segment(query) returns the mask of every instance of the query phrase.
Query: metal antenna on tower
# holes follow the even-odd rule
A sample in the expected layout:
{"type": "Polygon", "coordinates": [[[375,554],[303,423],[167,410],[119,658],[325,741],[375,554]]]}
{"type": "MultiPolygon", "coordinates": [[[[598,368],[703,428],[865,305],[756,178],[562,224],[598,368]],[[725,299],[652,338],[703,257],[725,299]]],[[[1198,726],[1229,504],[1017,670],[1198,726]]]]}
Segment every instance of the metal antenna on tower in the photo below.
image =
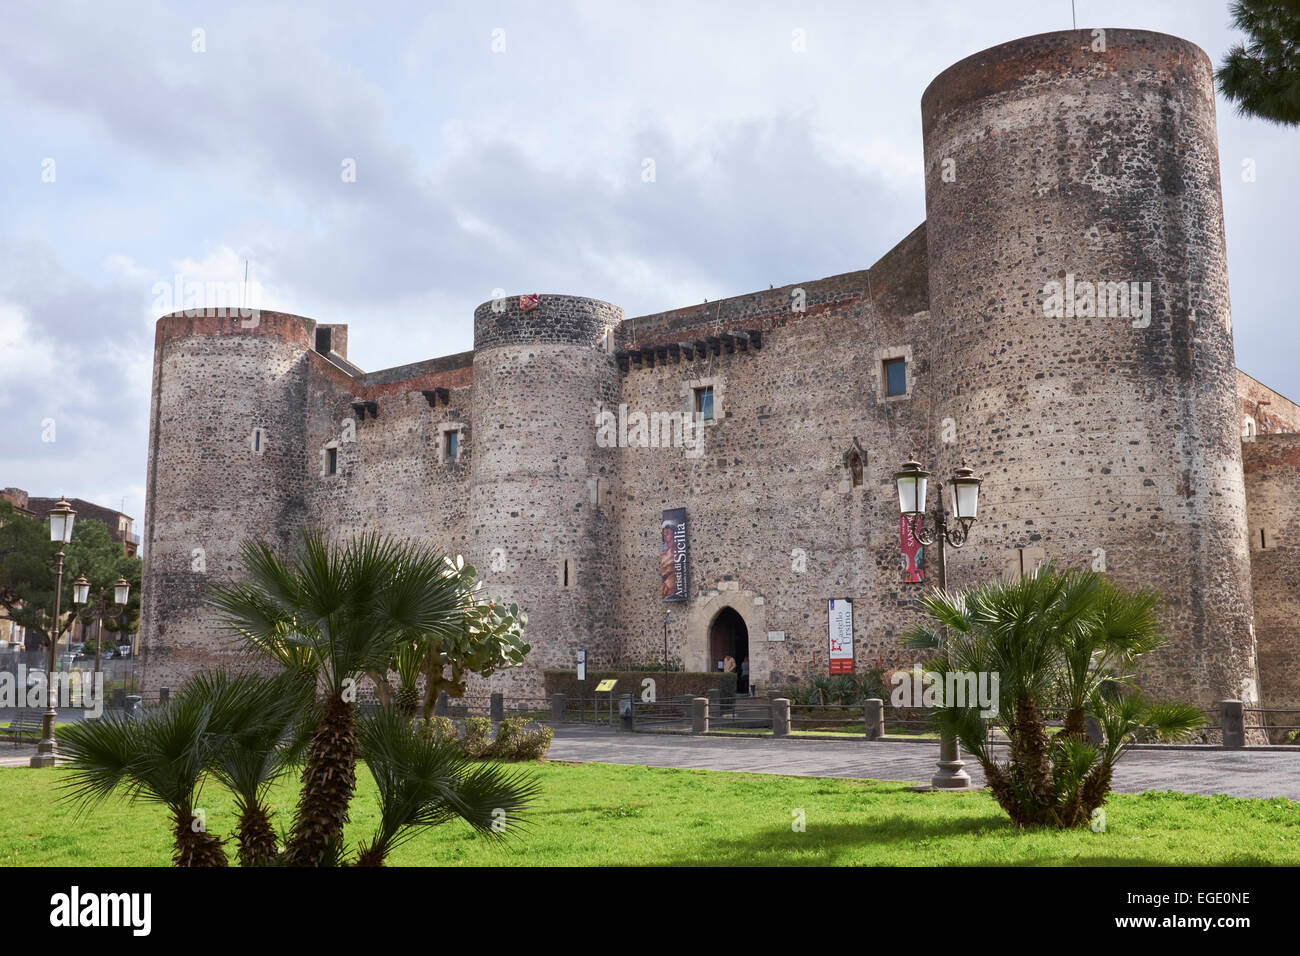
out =
{"type": "Polygon", "coordinates": [[[1075,13],[1075,0],[1071,0],[1072,20],[1072,28],[1077,30],[1077,21],[1075,13]]]}
{"type": "Polygon", "coordinates": [[[246,257],[245,264],[245,273],[243,285],[243,289],[241,291],[241,308],[246,306],[246,291],[248,276],[248,260],[246,257]]]}

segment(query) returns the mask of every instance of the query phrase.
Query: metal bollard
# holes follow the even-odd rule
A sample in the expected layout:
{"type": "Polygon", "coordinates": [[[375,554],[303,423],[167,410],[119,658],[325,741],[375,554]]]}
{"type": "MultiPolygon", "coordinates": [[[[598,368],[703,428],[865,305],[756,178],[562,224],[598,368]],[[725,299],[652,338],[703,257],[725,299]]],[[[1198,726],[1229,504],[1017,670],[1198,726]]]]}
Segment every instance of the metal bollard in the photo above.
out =
{"type": "Polygon", "coordinates": [[[490,719],[494,722],[500,722],[504,717],[504,701],[502,692],[493,692],[490,696],[490,719]]]}
{"type": "Polygon", "coordinates": [[[435,708],[435,716],[440,716],[444,717],[449,716],[450,706],[450,699],[447,691],[441,691],[436,699],[435,708]]]}

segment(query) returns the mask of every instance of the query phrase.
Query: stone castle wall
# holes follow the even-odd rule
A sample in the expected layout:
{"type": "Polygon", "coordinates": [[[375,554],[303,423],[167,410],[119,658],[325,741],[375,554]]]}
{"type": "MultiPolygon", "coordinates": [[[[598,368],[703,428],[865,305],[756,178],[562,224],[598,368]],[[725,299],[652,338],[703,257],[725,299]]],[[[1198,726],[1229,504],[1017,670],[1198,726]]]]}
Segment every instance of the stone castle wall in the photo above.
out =
{"type": "Polygon", "coordinates": [[[944,471],[964,460],[986,478],[972,543],[952,561],[964,576],[989,573],[1000,542],[1032,543],[1063,565],[1086,566],[1103,557],[1107,571],[1126,584],[1153,586],[1162,594],[1161,619],[1171,641],[1151,662],[1155,681],[1164,691],[1207,705],[1254,688],[1250,577],[1216,136],[1212,63],[1187,41],[1143,31],[1107,30],[1101,51],[1089,44],[1087,31],[1040,35],[1004,44],[959,62],[934,80],[922,96],[932,321],[946,367],[935,383],[937,413],[956,422],[956,438],[941,457],[944,471]],[[1099,308],[1076,281],[1150,288],[1149,315],[1103,295],[1099,308]],[[1044,315],[1053,280],[1075,298],[1075,314],[1044,315]]]}
{"type": "MultiPolygon", "coordinates": [[[[1300,520],[1300,512],[1296,506],[1300,483],[1300,433],[1262,435],[1242,444],[1249,506],[1249,546],[1251,559],[1259,681],[1262,699],[1269,708],[1300,708],[1300,520]]],[[[1274,716],[1273,724],[1300,724],[1300,712],[1274,716]]]]}
{"type": "Polygon", "coordinates": [[[419,539],[476,565],[488,595],[516,601],[529,613],[529,665],[471,688],[539,696],[543,668],[571,667],[581,646],[592,669],[659,660],[668,623],[669,653],[693,668],[710,668],[709,625],[724,607],[735,608],[748,626],[752,677],[761,687],[827,673],[827,600],[853,598],[856,669],[911,661],[896,647],[922,585],[903,582],[893,471],[913,454],[940,478],[965,461],[986,479],[970,546],[948,553],[948,583],[956,588],[1049,558],[1067,566],[1101,566],[1126,583],[1159,587],[1169,644],[1150,672],[1152,689],[1201,702],[1257,694],[1256,638],[1265,694],[1292,701],[1295,687],[1265,669],[1295,670],[1295,569],[1286,562],[1298,476],[1285,431],[1300,431],[1300,408],[1234,369],[1209,61],[1188,42],[1140,31],[1108,31],[1104,52],[1068,32],[1018,40],[962,61],[936,79],[922,99],[928,219],[870,269],[628,320],[616,305],[573,296],[498,299],[475,310],[474,351],[368,374],[347,362],[347,326],[330,324],[330,354],[319,354],[312,320],[264,312],[262,323],[163,317],[156,350],[145,579],[146,684],[156,688],[224,658],[201,594],[212,574],[233,574],[236,542],[269,527],[287,549],[303,523],[344,536],[371,531],[419,539]],[[716,420],[703,428],[703,447],[612,447],[600,438],[599,414],[689,415],[697,388],[713,388],[716,420]],[[1044,285],[1065,278],[1151,281],[1150,322],[1123,316],[1044,317],[1044,285]],[[681,506],[689,517],[691,600],[682,605],[660,599],[660,513],[681,506]],[[886,396],[883,361],[907,360],[908,393],[886,396]],[[1279,547],[1256,553],[1250,543],[1256,522],[1277,529],[1279,547]],[[190,570],[186,556],[200,543],[209,549],[208,576],[190,570]],[[1241,448],[1245,415],[1258,418],[1261,440],[1241,448]],[[266,449],[245,454],[253,425],[266,427],[266,449]],[[855,486],[848,458],[863,457],[863,483],[855,486]],[[461,439],[457,460],[446,457],[448,430],[461,439]]]}

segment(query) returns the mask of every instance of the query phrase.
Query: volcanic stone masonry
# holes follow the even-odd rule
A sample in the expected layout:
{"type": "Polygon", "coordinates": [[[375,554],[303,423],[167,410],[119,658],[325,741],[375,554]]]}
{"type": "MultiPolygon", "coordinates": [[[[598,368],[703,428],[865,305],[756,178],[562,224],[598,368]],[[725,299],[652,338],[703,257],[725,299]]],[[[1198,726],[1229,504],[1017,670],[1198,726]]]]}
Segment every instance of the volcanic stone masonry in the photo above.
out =
{"type": "Polygon", "coordinates": [[[965,58],[932,81],[922,98],[927,219],[869,269],[636,318],[595,299],[549,294],[494,299],[474,311],[474,351],[367,374],[347,360],[347,327],[278,312],[249,317],[173,314],[158,320],[153,382],[142,641],[146,687],[176,686],[197,669],[222,662],[233,648],[202,601],[208,582],[234,573],[238,542],[256,534],[288,549],[305,523],[344,537],[367,530],[420,539],[476,565],[490,595],[516,601],[530,613],[528,665],[471,688],[540,697],[543,668],[572,667],[579,647],[593,669],[660,660],[667,609],[669,653],[693,669],[713,669],[724,654],[744,655],[760,688],[828,673],[828,600],[852,599],[855,669],[912,662],[896,645],[924,584],[904,580],[894,470],[912,454],[941,476],[964,462],[985,478],[970,544],[949,554],[948,581],[956,588],[1049,559],[1161,591],[1161,622],[1171,641],[1145,674],[1150,689],[1208,705],[1227,697],[1300,708],[1300,518],[1300,407],[1234,368],[1211,61],[1191,42],[1151,32],[1089,29],[1023,38],[965,58]],[[679,604],[661,598],[661,515],[681,507],[688,516],[690,598],[679,604]],[[630,420],[654,416],[653,441],[635,426],[603,441],[601,420],[630,420]],[[712,397],[700,443],[680,424],[712,397]],[[904,390],[891,389],[887,368],[902,360],[904,390]]]}

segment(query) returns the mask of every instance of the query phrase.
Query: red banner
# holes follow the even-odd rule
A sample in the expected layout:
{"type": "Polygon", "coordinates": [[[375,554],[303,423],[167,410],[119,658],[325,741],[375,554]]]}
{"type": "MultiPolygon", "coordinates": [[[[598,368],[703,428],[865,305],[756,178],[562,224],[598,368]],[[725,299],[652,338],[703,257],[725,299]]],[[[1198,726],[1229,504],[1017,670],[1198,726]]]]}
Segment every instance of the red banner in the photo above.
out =
{"type": "Polygon", "coordinates": [[[924,549],[912,532],[908,518],[900,514],[900,546],[903,559],[903,582],[908,583],[922,583],[924,579],[923,556],[924,549]]]}

